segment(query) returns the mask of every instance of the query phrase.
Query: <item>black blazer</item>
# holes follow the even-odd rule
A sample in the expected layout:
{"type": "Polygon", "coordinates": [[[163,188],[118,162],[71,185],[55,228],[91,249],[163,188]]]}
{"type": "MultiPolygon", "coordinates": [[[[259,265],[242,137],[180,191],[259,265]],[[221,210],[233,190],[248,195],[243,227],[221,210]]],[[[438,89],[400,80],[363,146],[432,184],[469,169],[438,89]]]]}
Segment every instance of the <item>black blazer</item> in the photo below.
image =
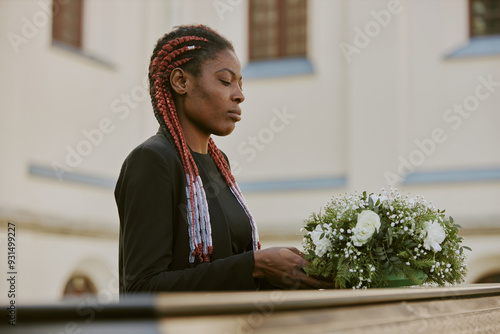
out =
{"type": "Polygon", "coordinates": [[[259,284],[252,276],[254,261],[253,252],[249,251],[239,254],[232,254],[231,240],[228,223],[217,201],[208,200],[212,227],[212,234],[214,249],[210,263],[189,263],[189,244],[186,213],[185,174],[180,158],[174,146],[162,133],[158,133],[134,149],[124,161],[115,190],[115,195],[120,221],[119,254],[119,270],[120,294],[139,292],[182,291],[247,290],[256,290],[259,284]]]}

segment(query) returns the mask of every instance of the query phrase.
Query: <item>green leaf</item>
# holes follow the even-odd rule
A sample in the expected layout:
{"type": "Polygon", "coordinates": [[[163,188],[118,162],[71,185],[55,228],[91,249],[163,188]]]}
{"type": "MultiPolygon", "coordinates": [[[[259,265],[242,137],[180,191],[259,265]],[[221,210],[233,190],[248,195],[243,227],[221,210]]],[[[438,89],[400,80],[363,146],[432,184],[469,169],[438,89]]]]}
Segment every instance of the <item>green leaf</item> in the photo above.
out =
{"type": "Polygon", "coordinates": [[[468,250],[471,251],[473,250],[469,247],[467,246],[462,246],[463,248],[468,250]]]}

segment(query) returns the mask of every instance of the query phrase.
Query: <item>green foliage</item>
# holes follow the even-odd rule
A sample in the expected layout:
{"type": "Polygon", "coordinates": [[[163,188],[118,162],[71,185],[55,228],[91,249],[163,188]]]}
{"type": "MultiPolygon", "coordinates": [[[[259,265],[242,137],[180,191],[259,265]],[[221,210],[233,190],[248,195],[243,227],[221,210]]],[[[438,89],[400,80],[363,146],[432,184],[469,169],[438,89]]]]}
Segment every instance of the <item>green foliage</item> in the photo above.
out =
{"type": "Polygon", "coordinates": [[[305,221],[303,242],[306,258],[310,261],[305,270],[309,276],[331,279],[338,288],[352,288],[383,287],[388,285],[387,275],[394,273],[403,275],[415,282],[416,271],[420,270],[427,275],[426,283],[436,283],[440,285],[458,283],[462,282],[466,274],[464,249],[470,251],[469,247],[461,245],[462,239],[458,234],[461,227],[450,217],[445,217],[445,210],[438,210],[422,197],[417,196],[413,198],[403,197],[396,190],[376,196],[367,193],[341,196],[333,198],[319,214],[314,213],[305,221]],[[376,214],[380,220],[379,227],[368,225],[364,231],[371,231],[365,239],[359,239],[362,229],[357,216],[367,209],[376,214]],[[444,240],[441,240],[439,231],[444,231],[444,240]]]}

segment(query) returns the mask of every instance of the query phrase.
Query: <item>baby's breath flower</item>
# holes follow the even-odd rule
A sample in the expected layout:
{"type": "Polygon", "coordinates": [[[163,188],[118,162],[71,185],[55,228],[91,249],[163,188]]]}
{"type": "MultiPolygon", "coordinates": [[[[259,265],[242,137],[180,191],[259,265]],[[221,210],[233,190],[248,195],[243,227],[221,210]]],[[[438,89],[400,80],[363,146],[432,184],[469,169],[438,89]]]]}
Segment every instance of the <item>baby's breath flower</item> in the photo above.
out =
{"type": "Polygon", "coordinates": [[[401,258],[401,262],[393,262],[394,269],[406,271],[404,267],[418,266],[427,276],[427,284],[454,284],[462,282],[466,274],[465,256],[463,252],[452,219],[448,219],[444,214],[420,196],[412,197],[400,194],[397,189],[392,188],[388,191],[382,190],[380,194],[353,193],[333,198],[331,202],[320,215],[314,215],[301,230],[304,234],[303,243],[304,253],[320,257],[319,261],[312,259],[309,263],[318,263],[317,267],[305,268],[307,273],[316,276],[338,275],[343,272],[346,286],[356,289],[379,286],[375,282],[382,282],[386,271],[383,266],[387,259],[395,256],[401,258]],[[370,211],[383,221],[374,231],[365,229],[359,224],[359,214],[364,211],[370,211]],[[377,207],[372,206],[378,202],[377,207]]]}

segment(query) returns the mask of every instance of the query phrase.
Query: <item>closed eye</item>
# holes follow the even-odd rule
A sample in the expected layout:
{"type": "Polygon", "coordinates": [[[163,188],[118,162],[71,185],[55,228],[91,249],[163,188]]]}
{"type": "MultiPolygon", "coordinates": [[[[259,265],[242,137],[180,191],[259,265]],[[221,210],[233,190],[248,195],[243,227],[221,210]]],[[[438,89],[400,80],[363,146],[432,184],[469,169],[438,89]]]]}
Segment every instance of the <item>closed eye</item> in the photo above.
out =
{"type": "Polygon", "coordinates": [[[220,80],[224,86],[230,86],[230,82],[224,80],[220,80]]]}

